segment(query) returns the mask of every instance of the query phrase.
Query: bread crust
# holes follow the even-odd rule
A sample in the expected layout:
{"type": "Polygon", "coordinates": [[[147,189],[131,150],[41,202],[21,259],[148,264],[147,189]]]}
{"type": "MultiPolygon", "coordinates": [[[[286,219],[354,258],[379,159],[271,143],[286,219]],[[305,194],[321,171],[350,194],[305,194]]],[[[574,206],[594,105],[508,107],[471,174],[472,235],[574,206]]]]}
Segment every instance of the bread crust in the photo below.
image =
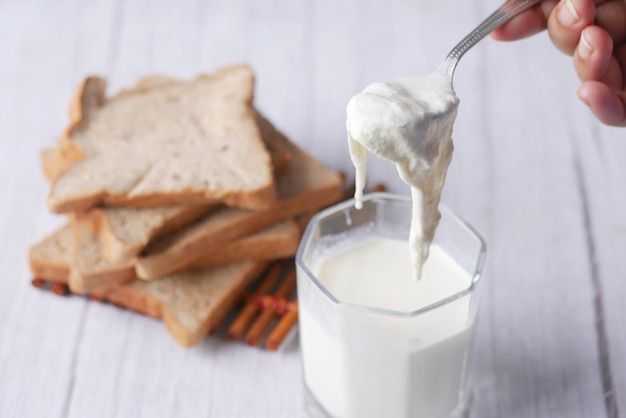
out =
{"type": "Polygon", "coordinates": [[[75,245],[73,237],[73,233],[69,225],[65,225],[46,236],[41,240],[30,248],[28,254],[29,267],[34,276],[40,278],[56,282],[67,283],[70,273],[70,267],[74,251],[75,245]]]}

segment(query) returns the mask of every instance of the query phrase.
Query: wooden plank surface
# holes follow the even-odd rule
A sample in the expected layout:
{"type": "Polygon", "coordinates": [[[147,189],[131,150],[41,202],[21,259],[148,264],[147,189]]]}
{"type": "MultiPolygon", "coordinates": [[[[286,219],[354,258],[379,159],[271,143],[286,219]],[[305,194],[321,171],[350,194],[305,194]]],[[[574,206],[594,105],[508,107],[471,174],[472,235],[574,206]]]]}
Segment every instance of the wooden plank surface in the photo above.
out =
{"type": "MultiPolygon", "coordinates": [[[[205,340],[199,347],[185,351],[172,342],[160,322],[109,306],[74,298],[62,299],[30,288],[26,257],[27,247],[63,221],[46,213],[46,184],[39,169],[38,151],[53,144],[67,121],[66,106],[73,88],[87,73],[107,76],[112,92],[131,85],[144,75],[157,73],[184,78],[231,63],[249,62],[257,73],[256,104],[294,141],[333,168],[351,172],[345,137],[345,105],[349,97],[372,81],[431,72],[454,43],[499,4],[492,0],[461,2],[421,0],[311,2],[287,0],[256,2],[217,0],[152,1],[0,0],[0,166],[6,175],[0,176],[0,320],[0,417],[125,417],[129,416],[304,417],[297,331],[279,352],[271,353],[227,341],[220,333],[205,340]]],[[[520,42],[502,45],[487,39],[461,61],[454,81],[461,105],[454,135],[456,146],[443,201],[482,232],[489,245],[475,355],[472,417],[620,417],[626,409],[626,319],[622,312],[626,289],[626,218],[623,214],[626,203],[626,130],[601,126],[574,96],[578,84],[569,58],[555,51],[545,34],[520,42]]],[[[370,170],[372,182],[385,182],[396,192],[407,193],[390,165],[372,158],[370,170]]]]}
{"type": "Polygon", "coordinates": [[[572,138],[578,153],[577,166],[580,192],[585,196],[584,214],[588,256],[591,267],[589,274],[594,290],[594,301],[597,343],[601,359],[600,365],[603,390],[608,414],[612,417],[623,416],[626,405],[626,339],[626,321],[623,313],[626,290],[624,259],[626,252],[626,220],[621,209],[626,202],[626,168],[621,161],[626,149],[626,134],[623,129],[598,129],[597,125],[582,115],[579,115],[572,138]]]}

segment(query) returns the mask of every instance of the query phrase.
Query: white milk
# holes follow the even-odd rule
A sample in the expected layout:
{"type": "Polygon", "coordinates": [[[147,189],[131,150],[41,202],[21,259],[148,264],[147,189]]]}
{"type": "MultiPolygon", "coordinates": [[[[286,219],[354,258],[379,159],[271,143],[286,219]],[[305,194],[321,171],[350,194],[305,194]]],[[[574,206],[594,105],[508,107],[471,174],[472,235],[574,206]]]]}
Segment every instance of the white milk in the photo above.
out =
{"type": "MultiPolygon", "coordinates": [[[[435,418],[451,412],[463,399],[475,315],[470,309],[468,296],[419,315],[379,315],[339,304],[330,309],[319,305],[321,298],[310,288],[301,291],[299,310],[305,381],[311,393],[326,411],[334,417],[350,418],[389,417],[435,418]]],[[[430,255],[424,266],[422,280],[413,280],[408,242],[383,238],[371,238],[323,259],[314,273],[323,286],[339,301],[364,306],[406,312],[414,311],[463,291],[470,286],[471,277],[438,246],[431,246],[430,255]]]]}

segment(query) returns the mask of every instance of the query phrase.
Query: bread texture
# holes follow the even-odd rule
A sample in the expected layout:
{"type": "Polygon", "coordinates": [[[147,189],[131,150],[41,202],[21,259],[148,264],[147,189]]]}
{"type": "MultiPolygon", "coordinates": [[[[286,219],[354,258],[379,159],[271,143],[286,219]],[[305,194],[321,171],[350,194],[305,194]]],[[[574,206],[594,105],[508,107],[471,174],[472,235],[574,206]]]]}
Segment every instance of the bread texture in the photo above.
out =
{"type": "Polygon", "coordinates": [[[67,283],[69,279],[71,266],[75,249],[75,242],[72,229],[69,225],[65,225],[43,239],[31,247],[28,254],[30,269],[34,276],[57,282],[67,283]]]}
{"type": "Polygon", "coordinates": [[[245,260],[273,260],[295,256],[300,240],[302,232],[298,221],[291,219],[285,219],[251,234],[228,242],[215,248],[190,264],[186,269],[195,270],[245,260]]]}
{"type": "Polygon", "coordinates": [[[71,223],[74,242],[74,253],[70,268],[69,284],[70,290],[76,293],[86,293],[111,289],[119,286],[135,278],[134,261],[130,260],[120,263],[112,263],[104,256],[98,232],[101,219],[97,213],[90,212],[75,215],[71,223]]]}
{"type": "Polygon", "coordinates": [[[44,170],[52,182],[48,198],[50,209],[56,213],[83,211],[97,205],[151,207],[181,204],[223,202],[230,206],[254,209],[268,208],[276,199],[270,156],[263,143],[252,105],[254,78],[249,67],[241,65],[224,68],[210,75],[204,75],[189,81],[170,81],[164,78],[145,80],[133,89],[125,91],[110,99],[105,98],[106,81],[96,77],[89,77],[81,84],[70,106],[71,123],[58,148],[43,152],[44,170]]]}
{"type": "Polygon", "coordinates": [[[109,262],[119,264],[135,258],[150,242],[158,237],[179,229],[208,214],[217,208],[218,204],[205,204],[203,205],[180,205],[168,207],[148,208],[130,208],[116,207],[96,208],[89,210],[100,218],[98,231],[102,248],[103,254],[109,262]]]}
{"type": "Polygon", "coordinates": [[[292,157],[291,162],[287,170],[276,176],[278,199],[273,206],[266,210],[258,211],[230,208],[223,206],[192,224],[180,230],[152,242],[138,259],[136,269],[138,276],[143,279],[157,278],[166,274],[182,270],[221,244],[265,227],[278,221],[301,213],[319,209],[342,199],[342,179],[339,173],[332,171],[297,147],[283,136],[276,137],[289,151],[292,157]]]}
{"type": "MultiPolygon", "coordinates": [[[[245,288],[264,270],[268,263],[264,261],[241,261],[221,266],[172,275],[150,282],[133,281],[109,291],[96,292],[92,294],[98,299],[102,299],[164,321],[166,328],[175,340],[182,346],[189,347],[199,344],[203,338],[216,328],[230,310],[245,288]]],[[[72,256],[72,249],[75,248],[74,235],[70,227],[66,226],[41,241],[32,248],[30,254],[31,269],[37,277],[52,280],[58,283],[68,283],[72,256]]]]}
{"type": "MultiPolygon", "coordinates": [[[[104,255],[113,263],[121,263],[135,257],[145,248],[148,243],[158,237],[183,227],[214,210],[218,205],[214,203],[195,205],[182,205],[154,208],[132,208],[110,207],[93,209],[101,212],[102,219],[100,233],[103,244],[104,255]]],[[[283,134],[276,129],[263,115],[255,110],[255,118],[261,132],[263,141],[271,157],[274,173],[279,174],[287,169],[291,161],[291,155],[282,138],[283,134]]]]}

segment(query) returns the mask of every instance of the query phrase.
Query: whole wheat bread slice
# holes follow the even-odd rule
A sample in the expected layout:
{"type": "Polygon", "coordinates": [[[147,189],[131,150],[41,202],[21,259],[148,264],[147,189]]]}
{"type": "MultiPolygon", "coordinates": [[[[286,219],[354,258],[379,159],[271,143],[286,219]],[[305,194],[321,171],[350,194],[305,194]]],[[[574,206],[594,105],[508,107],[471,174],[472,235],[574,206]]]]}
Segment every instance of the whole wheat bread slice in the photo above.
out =
{"type": "MultiPolygon", "coordinates": [[[[222,266],[167,276],[151,282],[134,281],[108,292],[97,293],[98,298],[109,300],[113,303],[156,318],[163,318],[166,327],[174,339],[183,346],[190,347],[199,344],[205,336],[214,330],[232,308],[237,299],[248,285],[260,274],[267,265],[266,261],[242,261],[222,266]]],[[[67,283],[74,245],[72,230],[68,227],[64,227],[35,245],[30,251],[30,267],[36,277],[52,280],[61,283],[67,283]],[[64,277],[61,272],[67,272],[64,277]]]]}
{"type": "Polygon", "coordinates": [[[263,145],[252,105],[254,79],[250,69],[244,65],[224,68],[211,75],[204,75],[190,81],[151,83],[123,92],[108,100],[104,96],[106,81],[95,77],[87,78],[79,88],[70,108],[72,122],[56,154],[47,152],[43,159],[53,159],[55,169],[45,171],[53,180],[48,197],[49,205],[54,213],[81,211],[100,204],[119,206],[147,207],[220,201],[232,206],[259,209],[270,207],[276,196],[269,153],[263,145]]]}
{"type": "MultiPolygon", "coordinates": [[[[91,214],[76,216],[72,223],[75,245],[68,283],[71,290],[76,293],[89,293],[106,291],[117,287],[127,282],[137,278],[134,260],[116,264],[107,260],[103,253],[101,242],[97,233],[99,219],[91,214]]],[[[206,254],[200,259],[186,266],[185,270],[195,270],[245,260],[271,260],[293,256],[297,249],[301,233],[298,223],[292,219],[286,219],[248,236],[224,243],[206,254]]]]}
{"type": "Polygon", "coordinates": [[[182,270],[224,242],[243,236],[280,220],[301,213],[321,208],[342,199],[342,178],[340,174],[329,169],[290,142],[282,134],[275,137],[289,150],[292,157],[291,163],[286,171],[276,176],[278,199],[274,205],[267,210],[255,211],[222,207],[183,229],[161,238],[149,244],[145,251],[138,259],[136,270],[139,277],[143,279],[157,278],[166,274],[182,270]]]}

